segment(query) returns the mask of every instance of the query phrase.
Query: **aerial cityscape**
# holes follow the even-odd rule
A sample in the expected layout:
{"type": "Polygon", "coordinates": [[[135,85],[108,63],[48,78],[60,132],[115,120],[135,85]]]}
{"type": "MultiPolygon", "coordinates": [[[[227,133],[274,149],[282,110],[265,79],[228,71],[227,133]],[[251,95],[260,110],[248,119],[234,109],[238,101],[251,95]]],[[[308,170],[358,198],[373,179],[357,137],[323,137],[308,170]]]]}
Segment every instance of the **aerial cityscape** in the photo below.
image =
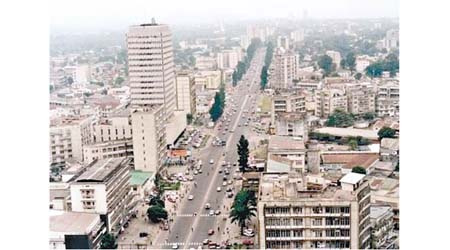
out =
{"type": "Polygon", "coordinates": [[[346,18],[313,18],[305,7],[279,18],[270,17],[244,20],[220,18],[196,24],[174,24],[158,19],[158,13],[149,13],[144,22],[126,24],[126,29],[92,32],[52,32],[50,37],[49,122],[49,249],[399,249],[399,150],[400,124],[399,19],[394,17],[346,18]]]}

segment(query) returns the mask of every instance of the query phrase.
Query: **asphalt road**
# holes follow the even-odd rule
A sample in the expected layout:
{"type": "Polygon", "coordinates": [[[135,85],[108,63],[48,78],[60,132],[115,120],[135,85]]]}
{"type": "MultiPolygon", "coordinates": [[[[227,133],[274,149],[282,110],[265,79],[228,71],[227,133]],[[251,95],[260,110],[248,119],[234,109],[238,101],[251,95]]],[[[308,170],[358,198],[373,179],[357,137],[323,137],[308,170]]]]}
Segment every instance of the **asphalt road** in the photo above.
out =
{"type": "MultiPolygon", "coordinates": [[[[259,91],[260,74],[264,61],[265,49],[259,49],[255,56],[249,69],[244,77],[238,84],[231,96],[236,102],[236,106],[237,112],[232,114],[228,132],[224,135],[217,128],[213,129],[217,136],[227,141],[226,147],[215,147],[210,144],[193,156],[202,160],[203,166],[203,173],[195,176],[197,187],[193,187],[189,193],[194,195],[194,199],[190,201],[186,201],[179,209],[174,221],[168,241],[165,248],[170,248],[174,243],[178,244],[182,244],[181,248],[196,248],[204,239],[208,238],[217,242],[218,234],[223,231],[217,232],[217,226],[223,223],[223,203],[224,199],[234,199],[225,197],[226,191],[226,187],[222,186],[224,173],[220,174],[218,170],[221,166],[223,160],[233,163],[238,159],[236,146],[241,135],[247,133],[252,126],[238,126],[238,123],[244,124],[241,119],[244,109],[250,110],[251,102],[259,91]],[[219,207],[222,212],[221,216],[209,216],[208,211],[204,207],[205,203],[210,203],[212,209],[217,210],[219,207]],[[208,229],[213,229],[216,233],[212,236],[208,236],[208,229]],[[215,191],[219,185],[223,190],[220,192],[215,191]],[[214,159],[214,164],[209,163],[210,159],[214,159]],[[230,132],[232,126],[234,132],[230,132]]],[[[237,167],[232,167],[227,180],[231,180],[237,167]]],[[[226,103],[224,114],[231,109],[230,105],[226,103]]],[[[222,125],[222,129],[226,126],[222,125]]]]}

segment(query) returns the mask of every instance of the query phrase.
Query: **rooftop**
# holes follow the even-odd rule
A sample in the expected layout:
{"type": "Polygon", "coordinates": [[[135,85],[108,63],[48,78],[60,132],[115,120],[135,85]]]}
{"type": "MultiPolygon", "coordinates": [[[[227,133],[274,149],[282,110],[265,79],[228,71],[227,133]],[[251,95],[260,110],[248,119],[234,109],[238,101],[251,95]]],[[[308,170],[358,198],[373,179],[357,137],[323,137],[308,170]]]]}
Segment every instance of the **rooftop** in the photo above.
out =
{"type": "Polygon", "coordinates": [[[340,180],[341,183],[356,184],[362,180],[365,176],[364,174],[354,173],[348,173],[342,178],[340,180]]]}
{"type": "Polygon", "coordinates": [[[268,147],[269,151],[278,150],[305,150],[305,145],[303,140],[292,138],[294,137],[283,136],[271,135],[269,139],[269,143],[268,147]]]}
{"type": "Polygon", "coordinates": [[[88,213],[68,212],[62,211],[50,210],[50,231],[55,232],[69,234],[86,234],[90,233],[91,229],[100,222],[99,214],[92,213],[88,213]]]}
{"type": "Polygon", "coordinates": [[[322,162],[325,164],[343,164],[343,168],[352,168],[358,166],[360,166],[366,169],[373,165],[379,158],[378,153],[371,153],[339,152],[327,152],[321,154],[322,162]]]}
{"type": "Polygon", "coordinates": [[[322,127],[324,128],[319,128],[313,131],[320,133],[333,135],[343,137],[354,137],[361,136],[368,139],[377,140],[378,136],[377,131],[374,130],[364,129],[346,128],[330,127],[322,127]]]}
{"type": "Polygon", "coordinates": [[[130,185],[135,186],[140,186],[144,185],[147,180],[151,177],[153,176],[153,172],[144,172],[135,170],[137,171],[131,171],[130,185]]]}
{"type": "Polygon", "coordinates": [[[77,178],[75,182],[103,182],[107,180],[111,176],[113,172],[121,167],[127,163],[128,159],[124,157],[119,158],[115,158],[105,159],[99,160],[86,170],[82,175],[77,178]]]}

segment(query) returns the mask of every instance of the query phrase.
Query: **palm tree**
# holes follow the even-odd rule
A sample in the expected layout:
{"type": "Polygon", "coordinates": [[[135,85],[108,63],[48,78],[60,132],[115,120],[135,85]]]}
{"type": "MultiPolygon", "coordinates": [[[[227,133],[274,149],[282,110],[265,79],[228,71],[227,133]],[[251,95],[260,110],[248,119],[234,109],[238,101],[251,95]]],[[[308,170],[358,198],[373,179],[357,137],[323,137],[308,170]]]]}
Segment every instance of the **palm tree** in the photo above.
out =
{"type": "Polygon", "coordinates": [[[230,213],[231,223],[237,222],[241,229],[241,236],[243,233],[244,228],[246,225],[247,221],[249,221],[252,216],[256,216],[256,198],[253,191],[246,190],[241,190],[236,196],[232,206],[231,212],[230,213]]]}

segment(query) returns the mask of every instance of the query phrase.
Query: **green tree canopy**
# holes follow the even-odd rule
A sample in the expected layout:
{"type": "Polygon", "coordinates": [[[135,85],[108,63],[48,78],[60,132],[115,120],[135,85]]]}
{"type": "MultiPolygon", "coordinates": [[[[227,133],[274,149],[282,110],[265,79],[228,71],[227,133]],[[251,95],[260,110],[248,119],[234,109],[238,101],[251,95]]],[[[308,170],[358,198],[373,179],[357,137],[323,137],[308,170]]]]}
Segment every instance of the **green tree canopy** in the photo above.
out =
{"type": "Polygon", "coordinates": [[[328,118],[326,122],[326,126],[335,127],[348,127],[353,125],[354,123],[354,119],[352,115],[346,112],[339,109],[336,109],[328,118]]]}
{"type": "Polygon", "coordinates": [[[327,55],[322,55],[317,62],[319,67],[325,71],[325,75],[327,76],[336,69],[336,66],[333,62],[331,57],[327,55]]]}
{"type": "Polygon", "coordinates": [[[380,140],[383,138],[395,138],[396,132],[395,130],[389,127],[385,127],[381,128],[378,132],[378,136],[380,140]]]}
{"type": "Polygon", "coordinates": [[[163,219],[167,219],[168,218],[168,214],[166,210],[162,206],[158,205],[152,205],[154,206],[150,206],[147,211],[147,215],[149,219],[150,220],[155,223],[156,223],[163,219]]]}
{"type": "Polygon", "coordinates": [[[346,55],[346,60],[345,58],[346,65],[351,71],[352,73],[355,69],[356,65],[356,58],[354,53],[352,52],[351,52],[346,55]]]}
{"type": "Polygon", "coordinates": [[[359,72],[355,74],[355,78],[356,80],[360,80],[362,78],[362,74],[359,72]]]}
{"type": "Polygon", "coordinates": [[[360,166],[356,166],[352,168],[352,171],[353,173],[366,174],[366,169],[360,166]]]}
{"type": "Polygon", "coordinates": [[[238,161],[239,163],[239,167],[242,172],[245,172],[246,168],[248,168],[248,164],[249,150],[248,148],[249,144],[248,140],[243,136],[245,135],[241,135],[239,142],[237,145],[237,152],[239,157],[238,161]]]}
{"type": "Polygon", "coordinates": [[[115,237],[112,235],[108,233],[107,233],[102,236],[101,241],[100,248],[103,249],[115,249],[117,248],[116,241],[115,237]]]}
{"type": "Polygon", "coordinates": [[[256,216],[256,198],[253,192],[246,190],[240,190],[236,196],[231,209],[229,217],[231,218],[231,223],[237,222],[241,229],[241,235],[243,234],[243,230],[246,225],[247,221],[251,220],[251,217],[256,216]]]}

